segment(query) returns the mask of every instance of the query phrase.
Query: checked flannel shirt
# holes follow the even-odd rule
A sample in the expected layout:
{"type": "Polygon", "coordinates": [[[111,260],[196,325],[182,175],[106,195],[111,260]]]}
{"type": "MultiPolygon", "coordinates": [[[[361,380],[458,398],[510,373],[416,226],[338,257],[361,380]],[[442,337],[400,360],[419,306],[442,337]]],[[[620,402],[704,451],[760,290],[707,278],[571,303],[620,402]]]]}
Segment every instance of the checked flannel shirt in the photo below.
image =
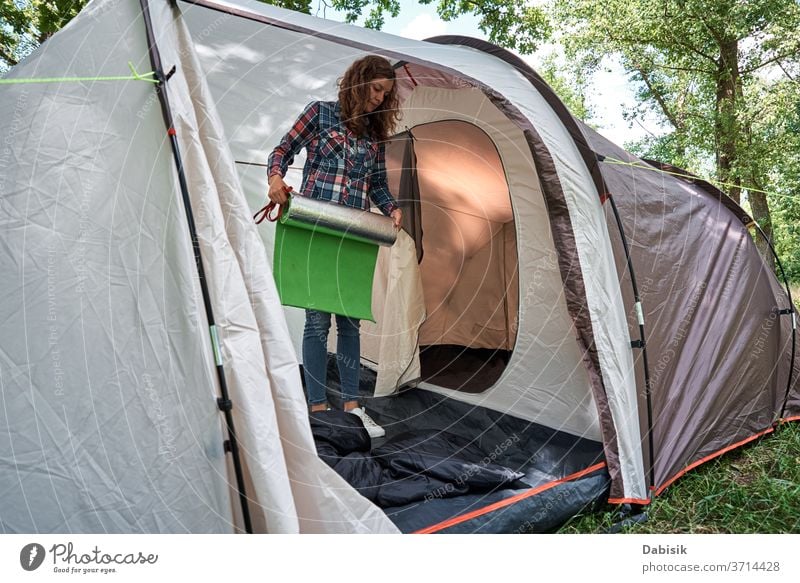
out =
{"type": "Polygon", "coordinates": [[[308,105],[268,158],[268,176],[278,174],[284,177],[295,156],[304,146],[307,151],[300,194],[311,198],[335,202],[367,211],[370,198],[386,216],[398,207],[387,186],[385,162],[385,146],[367,137],[357,137],[340,122],[340,103],[316,101],[308,105]]]}

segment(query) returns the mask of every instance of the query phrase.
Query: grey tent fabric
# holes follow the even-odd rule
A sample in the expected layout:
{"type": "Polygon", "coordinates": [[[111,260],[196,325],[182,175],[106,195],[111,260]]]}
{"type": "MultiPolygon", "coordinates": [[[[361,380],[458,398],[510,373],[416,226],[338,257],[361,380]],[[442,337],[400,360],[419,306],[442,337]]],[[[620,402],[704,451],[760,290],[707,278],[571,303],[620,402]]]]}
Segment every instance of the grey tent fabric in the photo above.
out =
{"type": "MultiPolygon", "coordinates": [[[[646,323],[652,397],[656,488],[660,488],[686,466],[772,427],[778,419],[790,371],[791,315],[779,315],[779,310],[789,307],[788,296],[756,252],[748,226],[751,219],[721,192],[709,192],[691,181],[653,170],[647,163],[637,160],[586,126],[582,127],[593,149],[608,161],[601,164],[608,192],[613,196],[620,211],[636,271],[646,323]],[[641,216],[653,216],[656,220],[640,220],[641,216]]],[[[622,290],[632,304],[630,281],[617,237],[618,268],[623,275],[622,290]]],[[[639,387],[645,385],[640,365],[639,387]]],[[[631,328],[638,326],[632,314],[631,328]]],[[[640,392],[640,408],[646,407],[640,392]]]]}

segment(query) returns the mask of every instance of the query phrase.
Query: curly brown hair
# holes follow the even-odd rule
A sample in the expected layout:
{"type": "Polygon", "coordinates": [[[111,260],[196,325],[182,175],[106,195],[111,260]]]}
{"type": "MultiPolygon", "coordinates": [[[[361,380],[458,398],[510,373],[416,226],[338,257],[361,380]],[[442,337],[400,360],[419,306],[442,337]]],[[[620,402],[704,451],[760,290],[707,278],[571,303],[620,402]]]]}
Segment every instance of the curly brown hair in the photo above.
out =
{"type": "Polygon", "coordinates": [[[385,141],[392,133],[399,117],[397,90],[395,83],[381,105],[372,112],[367,112],[366,108],[369,98],[369,82],[378,79],[395,80],[395,72],[390,62],[382,56],[368,55],[352,63],[339,81],[338,99],[341,107],[341,120],[354,133],[359,136],[367,135],[377,141],[385,141]]]}

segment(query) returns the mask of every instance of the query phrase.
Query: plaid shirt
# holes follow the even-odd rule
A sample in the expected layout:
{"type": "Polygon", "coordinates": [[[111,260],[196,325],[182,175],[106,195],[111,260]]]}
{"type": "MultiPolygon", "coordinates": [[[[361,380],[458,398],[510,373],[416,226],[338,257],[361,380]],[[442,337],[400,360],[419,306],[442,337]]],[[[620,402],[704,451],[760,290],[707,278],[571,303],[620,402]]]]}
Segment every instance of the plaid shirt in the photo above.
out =
{"type": "Polygon", "coordinates": [[[311,102],[268,158],[269,176],[278,174],[284,177],[295,156],[304,146],[307,151],[307,159],[303,171],[303,181],[300,194],[317,199],[335,202],[364,210],[369,208],[368,196],[386,216],[398,207],[387,186],[385,162],[385,145],[378,143],[367,137],[357,137],[341,123],[339,102],[311,102]]]}

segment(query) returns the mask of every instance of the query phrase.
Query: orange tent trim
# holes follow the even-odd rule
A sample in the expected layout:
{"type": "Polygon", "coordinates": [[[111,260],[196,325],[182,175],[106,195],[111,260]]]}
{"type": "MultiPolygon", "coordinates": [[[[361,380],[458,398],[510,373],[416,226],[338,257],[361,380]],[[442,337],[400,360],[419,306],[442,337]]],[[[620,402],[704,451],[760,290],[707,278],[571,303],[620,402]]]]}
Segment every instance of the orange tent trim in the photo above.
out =
{"type": "Polygon", "coordinates": [[[752,436],[726,447],[699,460],[691,464],[669,479],[655,491],[655,495],[658,496],[669,486],[684,474],[700,465],[734,449],[744,445],[762,436],[773,432],[775,428],[771,427],[752,436]]]}
{"type": "Polygon", "coordinates": [[[441,522],[414,532],[413,534],[427,534],[434,533],[491,512],[511,505],[523,499],[531,497],[556,486],[579,478],[603,468],[606,466],[606,462],[601,462],[565,477],[542,485],[519,494],[468,513],[441,522]]]}

